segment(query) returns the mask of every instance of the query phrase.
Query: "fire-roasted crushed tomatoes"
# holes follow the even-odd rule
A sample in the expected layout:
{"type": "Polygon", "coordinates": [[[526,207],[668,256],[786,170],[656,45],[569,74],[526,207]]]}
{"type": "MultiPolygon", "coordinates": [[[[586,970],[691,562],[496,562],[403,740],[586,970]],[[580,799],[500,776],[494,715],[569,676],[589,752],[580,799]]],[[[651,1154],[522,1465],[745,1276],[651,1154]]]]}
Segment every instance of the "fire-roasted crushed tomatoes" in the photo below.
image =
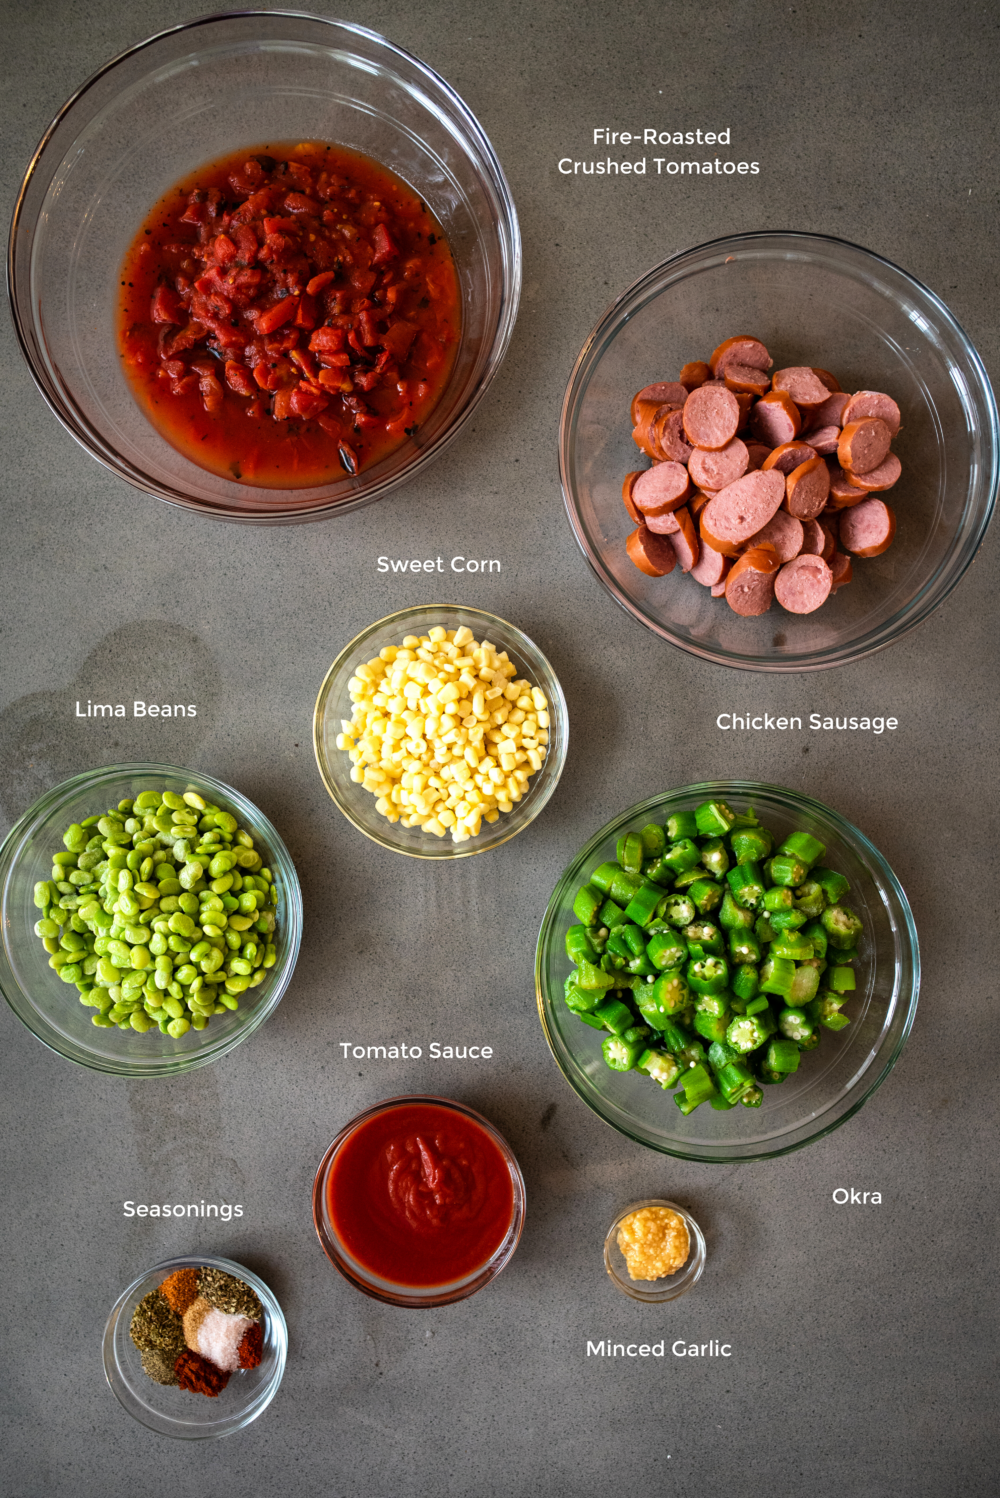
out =
{"type": "Polygon", "coordinates": [[[418,197],[386,167],[341,147],[310,143],[244,150],[195,172],[166,195],[142,226],[122,265],[119,337],[125,366],[140,404],[164,438],[202,468],[256,486],[293,489],[324,484],[370,467],[414,434],[437,401],[448,379],[460,331],[459,291],[452,256],[435,220],[418,197]]]}

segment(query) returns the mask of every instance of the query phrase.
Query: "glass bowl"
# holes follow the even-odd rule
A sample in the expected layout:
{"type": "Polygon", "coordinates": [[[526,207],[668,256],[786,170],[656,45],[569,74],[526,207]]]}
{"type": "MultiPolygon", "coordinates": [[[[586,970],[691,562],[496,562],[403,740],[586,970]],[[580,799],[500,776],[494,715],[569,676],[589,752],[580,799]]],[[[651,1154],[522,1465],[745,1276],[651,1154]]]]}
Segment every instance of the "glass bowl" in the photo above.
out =
{"type": "Polygon", "coordinates": [[[280,1002],[295,968],[302,932],[302,898],[297,874],[288,851],[269,819],[239,792],[208,775],[162,764],[115,765],[79,775],[51,789],[25,813],[0,847],[0,990],[18,1017],[46,1046],[82,1066],[131,1078],[171,1075],[201,1067],[226,1054],[262,1025],[280,1002]],[[279,888],[274,942],[278,958],[263,983],[241,995],[238,1011],[212,1017],[207,1027],[176,1039],[153,1030],[144,1034],[94,1027],[91,1010],[79,1004],[76,987],[62,982],[48,965],[48,955],[32,928],[41,913],[33,901],[34,883],[50,878],[53,852],[63,850],[62,835],[70,824],[148,790],[170,789],[179,794],[194,784],[250,831],[279,888]]]}
{"type": "Polygon", "coordinates": [[[405,1308],[427,1308],[451,1304],[470,1297],[494,1279],[508,1263],[518,1245],[524,1224],[526,1197],[524,1178],[509,1144],[485,1117],[460,1102],[437,1095],[400,1095],[375,1104],[352,1119],[332,1141],[317,1170],[313,1190],[313,1220],[320,1244],[329,1261],[351,1284],[374,1299],[405,1308]],[[452,1111],[481,1128],[498,1148],[509,1170],[513,1195],[512,1217],[504,1238],[486,1262],[461,1279],[430,1286],[416,1286],[384,1279],[353,1257],[339,1236],[330,1211],[327,1188],[337,1156],[357,1130],[372,1119],[397,1108],[416,1104],[432,1104],[452,1111]]]}
{"type": "Polygon", "coordinates": [[[162,1435],[189,1440],[221,1438],[242,1429],[260,1416],[274,1398],[283,1377],[287,1352],[287,1327],[280,1306],[267,1285],[244,1266],[224,1258],[208,1255],[185,1255],[162,1261],[133,1281],[119,1298],[109,1316],[103,1339],[103,1363],[108,1384],[121,1405],[135,1420],[162,1435]],[[142,1370],[140,1354],[128,1334],[135,1305],[178,1269],[204,1266],[217,1269],[244,1281],[256,1292],[264,1311],[264,1341],[262,1361],[256,1369],[236,1371],[218,1397],[212,1398],[155,1382],[142,1370]]]}
{"type": "Polygon", "coordinates": [[[949,594],[972,560],[993,510],[998,480],[998,419],[995,399],[977,351],[942,301],[901,269],[863,248],[834,238],[793,232],[760,232],[720,239],[678,255],[650,271],[619,297],[589,335],[572,373],[564,400],[560,431],[560,468],[565,504],[576,538],[597,576],[623,608],[663,638],[706,661],[761,671],[803,671],[847,664],[890,644],[920,622],[949,594]],[[743,618],[678,569],[665,578],[647,578],[626,558],[625,541],[633,527],[621,499],[625,474],[648,464],[632,441],[628,410],[632,395],[649,381],[674,379],[686,361],[705,358],[725,337],[745,331],[765,341],[776,367],[817,363],[833,372],[845,390],[880,388],[898,400],[904,424],[894,447],[903,463],[903,477],[889,498],[899,517],[898,532],[886,555],[855,564],[853,581],[812,615],[789,615],[777,605],[758,618],[743,618]]]}
{"type": "Polygon", "coordinates": [[[499,846],[526,828],[544,808],[559,782],[568,749],[568,711],[562,689],[548,660],[528,636],[511,624],[487,612],[463,606],[440,604],[405,608],[374,623],[352,640],[335,660],[323,682],[316,703],[313,728],[314,751],[321,776],[332,799],[352,824],[382,847],[414,857],[432,859],[462,858],[499,846]],[[439,839],[418,829],[390,823],[375,810],[376,797],[349,778],[353,765],[347,753],[335,747],[342,720],[353,716],[348,684],[357,666],[410,634],[421,635],[439,624],[451,630],[466,625],[480,643],[485,639],[507,653],[520,675],[542,690],[547,698],[550,722],[548,751],[539,771],[532,775],[522,800],[468,842],[454,844],[449,836],[439,839]]]}
{"type": "Polygon", "coordinates": [[[786,1154],[825,1136],[855,1113],[894,1066],[912,1026],[918,1000],[920,967],[916,930],[906,895],[885,859],[859,830],[822,803],[789,789],[746,781],[719,781],[680,788],[633,806],[596,833],[567,867],[551,898],[541,926],[536,953],[536,988],[539,1016],[550,1048],[567,1082],[597,1115],[631,1139],[668,1155],[706,1162],[752,1161],[786,1154]],[[820,1047],[803,1055],[801,1068],[779,1086],[765,1086],[762,1107],[715,1111],[705,1104],[684,1117],[668,1094],[639,1072],[615,1073],[604,1064],[601,1033],[579,1021],[564,1003],[564,980],[572,968],[564,946],[566,929],[577,921],[571,909],[576,892],[600,862],[615,859],[618,836],[713,798],[724,798],[738,811],[751,804],[764,824],[780,839],[795,829],[808,831],[826,845],[825,862],[850,880],[849,904],[864,922],[857,990],[846,1007],[851,1023],[840,1032],[823,1031],[820,1047]]]}
{"type": "Polygon", "coordinates": [[[163,500],[223,519],[264,524],[315,519],[370,503],[425,466],[455,436],[486,390],[509,344],[521,288],[521,246],[517,216],[502,169],[482,128],[458,95],[428,66],[373,32],[352,24],[276,10],[217,13],[165,31],[111,61],[73,96],[50,126],[27,169],[11,225],[8,274],[16,330],[36,383],[60,421],[87,450],[114,473],[163,500]],[[463,325],[454,367],[441,399],[415,437],[360,475],[309,489],[274,491],[225,480],[198,468],[158,435],[132,397],[116,352],[115,321],[119,267],[132,238],[158,198],[186,173],[245,144],[312,139],[333,141],[385,163],[419,193],[445,230],[459,277],[463,325]]]}
{"type": "Polygon", "coordinates": [[[687,1210],[674,1202],[663,1199],[646,1199],[629,1204],[617,1214],[609,1229],[604,1242],[604,1263],[609,1276],[616,1287],[631,1298],[644,1303],[661,1303],[675,1299],[691,1290],[701,1278],[706,1261],[706,1244],[701,1228],[687,1210]],[[625,1258],[618,1245],[617,1234],[622,1221],[634,1212],[646,1207],[667,1207],[683,1219],[689,1233],[690,1249],[688,1258],[675,1274],[651,1281],[634,1280],[630,1277],[625,1258]]]}

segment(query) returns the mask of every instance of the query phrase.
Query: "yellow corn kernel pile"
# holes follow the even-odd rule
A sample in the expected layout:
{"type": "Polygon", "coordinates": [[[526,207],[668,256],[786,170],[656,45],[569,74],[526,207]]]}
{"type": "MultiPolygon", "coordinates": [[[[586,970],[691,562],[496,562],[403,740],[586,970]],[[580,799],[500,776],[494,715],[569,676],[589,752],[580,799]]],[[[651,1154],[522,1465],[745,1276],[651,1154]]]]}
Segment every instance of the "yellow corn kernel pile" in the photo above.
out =
{"type": "Polygon", "coordinates": [[[483,820],[492,823],[524,796],[530,776],[540,769],[547,750],[549,718],[545,693],[516,676],[516,667],[488,641],[477,643],[467,626],[452,631],[436,625],[426,636],[406,636],[401,647],[385,646],[377,657],[357,668],[348,686],[355,713],[335,740],[338,748],[348,752],[353,764],[350,778],[378,797],[375,809],[389,820],[442,837],[449,832],[457,844],[479,834],[483,820]]]}

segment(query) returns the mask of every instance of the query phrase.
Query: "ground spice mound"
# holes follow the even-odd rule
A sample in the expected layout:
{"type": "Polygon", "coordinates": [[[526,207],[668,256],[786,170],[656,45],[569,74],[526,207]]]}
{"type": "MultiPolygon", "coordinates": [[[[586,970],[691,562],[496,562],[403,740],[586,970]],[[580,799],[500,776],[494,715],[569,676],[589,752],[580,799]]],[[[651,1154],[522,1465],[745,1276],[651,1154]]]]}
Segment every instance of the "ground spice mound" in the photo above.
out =
{"type": "Polygon", "coordinates": [[[246,1330],[238,1350],[239,1367],[243,1369],[250,1369],[258,1367],[262,1361],[263,1349],[263,1328],[259,1322],[255,1322],[246,1330]]]}
{"type": "Polygon", "coordinates": [[[212,1310],[211,1304],[200,1295],[189,1307],[183,1318],[183,1337],[189,1349],[199,1351],[199,1332],[202,1323],[212,1310]]]}
{"type": "Polygon", "coordinates": [[[263,1320],[263,1309],[257,1296],[249,1286],[232,1276],[213,1268],[205,1267],[200,1270],[198,1286],[200,1295],[217,1309],[228,1314],[241,1314],[253,1321],[263,1320]]]}
{"type": "Polygon", "coordinates": [[[160,1285],[160,1292],[167,1300],[172,1308],[178,1315],[183,1316],[198,1296],[198,1271],[193,1267],[179,1269],[172,1274],[160,1285]]]}
{"type": "Polygon", "coordinates": [[[174,1366],[177,1359],[173,1353],[166,1353],[157,1349],[146,1349],[141,1356],[141,1366],[148,1377],[159,1384],[169,1386],[177,1386],[179,1381],[176,1375],[174,1366]]]}
{"type": "Polygon", "coordinates": [[[218,1368],[208,1360],[197,1353],[185,1348],[177,1358],[174,1369],[178,1384],[183,1389],[203,1394],[209,1397],[216,1397],[226,1386],[230,1377],[229,1373],[218,1368]]]}
{"type": "Polygon", "coordinates": [[[181,1320],[159,1289],[150,1292],[135,1307],[130,1325],[130,1335],[133,1342],[140,1351],[157,1350],[176,1356],[185,1346],[185,1337],[181,1320]]]}

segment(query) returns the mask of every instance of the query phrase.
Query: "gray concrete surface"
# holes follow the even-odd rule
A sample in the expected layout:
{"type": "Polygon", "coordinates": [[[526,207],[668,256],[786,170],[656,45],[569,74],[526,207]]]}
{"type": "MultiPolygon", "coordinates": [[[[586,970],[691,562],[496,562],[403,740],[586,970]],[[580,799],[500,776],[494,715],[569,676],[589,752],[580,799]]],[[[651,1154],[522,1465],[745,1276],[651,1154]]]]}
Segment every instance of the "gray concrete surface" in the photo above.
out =
{"type": "MultiPolygon", "coordinates": [[[[302,874],[307,928],[295,980],[271,1023],[223,1062],[177,1081],[129,1084],[79,1070],[48,1052],[2,1007],[3,1493],[13,1498],[298,1494],[305,1498],[592,1498],[607,1492],[888,1498],[995,1493],[997,1092],[996,1087],[996,531],[953,596],[914,635],[858,667],[778,681],[707,668],[665,645],[620,612],[588,571],[563,517],[554,440],[564,382],[582,340],[611,297],[665,254],[737,228],[792,227],[842,234],[899,262],[947,299],[994,371],[998,14],[980,3],[675,3],[345,3],[339,9],[423,56],[463,93],[495,143],[522,214],[526,289],[511,353],[474,423],[426,476],[373,508],[317,526],[262,531],[200,522],[127,488],[76,447],[42,403],[3,321],[0,819],[4,831],[45,786],[105,761],[161,757],[207,770],[245,790],[281,829],[302,874]],[[563,1082],[542,1041],[531,988],[532,945],[547,895],[573,850],[608,817],[665,785],[729,774],[783,783],[818,795],[864,829],[898,871],[916,912],[926,973],[915,1030],[892,1076],[856,1117],[824,1141],[779,1162],[720,1168],[670,1161],[629,1143],[590,1114],[563,1082]],[[434,869],[381,852],[354,832],[326,798],[309,747],[313,696],[334,653],[371,618],[440,593],[433,579],[380,579],[374,558],[448,549],[502,558],[501,577],[453,581],[450,596],[516,619],[552,658],[571,703],[572,741],[564,779],[545,814],[520,838],[488,856],[434,869]],[[315,1165],[340,1124],[379,1095],[430,1087],[467,1100],[493,1118],[517,1150],[528,1180],[529,1222],[517,1256],[496,1284],[463,1305],[419,1315],[369,1302],[334,1275],[313,1238],[308,1199],[315,1165]],[[191,1197],[245,1205],[240,1224],[206,1224],[198,1243],[246,1262],[274,1285],[290,1323],[288,1373],[269,1412],[235,1439],[191,1449],[133,1425],[104,1385],[100,1331],[119,1289],[149,1262],[193,1246],[187,1227],[123,1220],[122,1201],[191,1197]],[[752,181],[571,184],[555,170],[558,156],[582,153],[594,124],[621,125],[624,108],[684,129],[720,117],[762,172],[752,181]],[[613,1290],[599,1258],[605,1226],[621,1203],[651,1193],[683,1200],[706,1227],[710,1260],[698,1291],[669,1309],[639,1308],[613,1290]],[[895,713],[894,735],[723,736],[712,725],[738,688],[759,710],[895,713]],[[126,702],[155,678],[184,684],[200,705],[196,723],[99,726],[73,720],[76,697],[126,702]],[[490,1064],[346,1064],[338,1042],[394,1036],[492,1043],[490,1064]],[[587,1339],[729,1341],[731,1360],[588,1361],[587,1339]],[[834,1207],[839,1186],[882,1191],[880,1207],[834,1207]]],[[[7,76],[0,175],[8,204],[43,127],[80,81],[118,50],[206,8],[200,0],[5,2],[0,9],[7,76]]]]}

